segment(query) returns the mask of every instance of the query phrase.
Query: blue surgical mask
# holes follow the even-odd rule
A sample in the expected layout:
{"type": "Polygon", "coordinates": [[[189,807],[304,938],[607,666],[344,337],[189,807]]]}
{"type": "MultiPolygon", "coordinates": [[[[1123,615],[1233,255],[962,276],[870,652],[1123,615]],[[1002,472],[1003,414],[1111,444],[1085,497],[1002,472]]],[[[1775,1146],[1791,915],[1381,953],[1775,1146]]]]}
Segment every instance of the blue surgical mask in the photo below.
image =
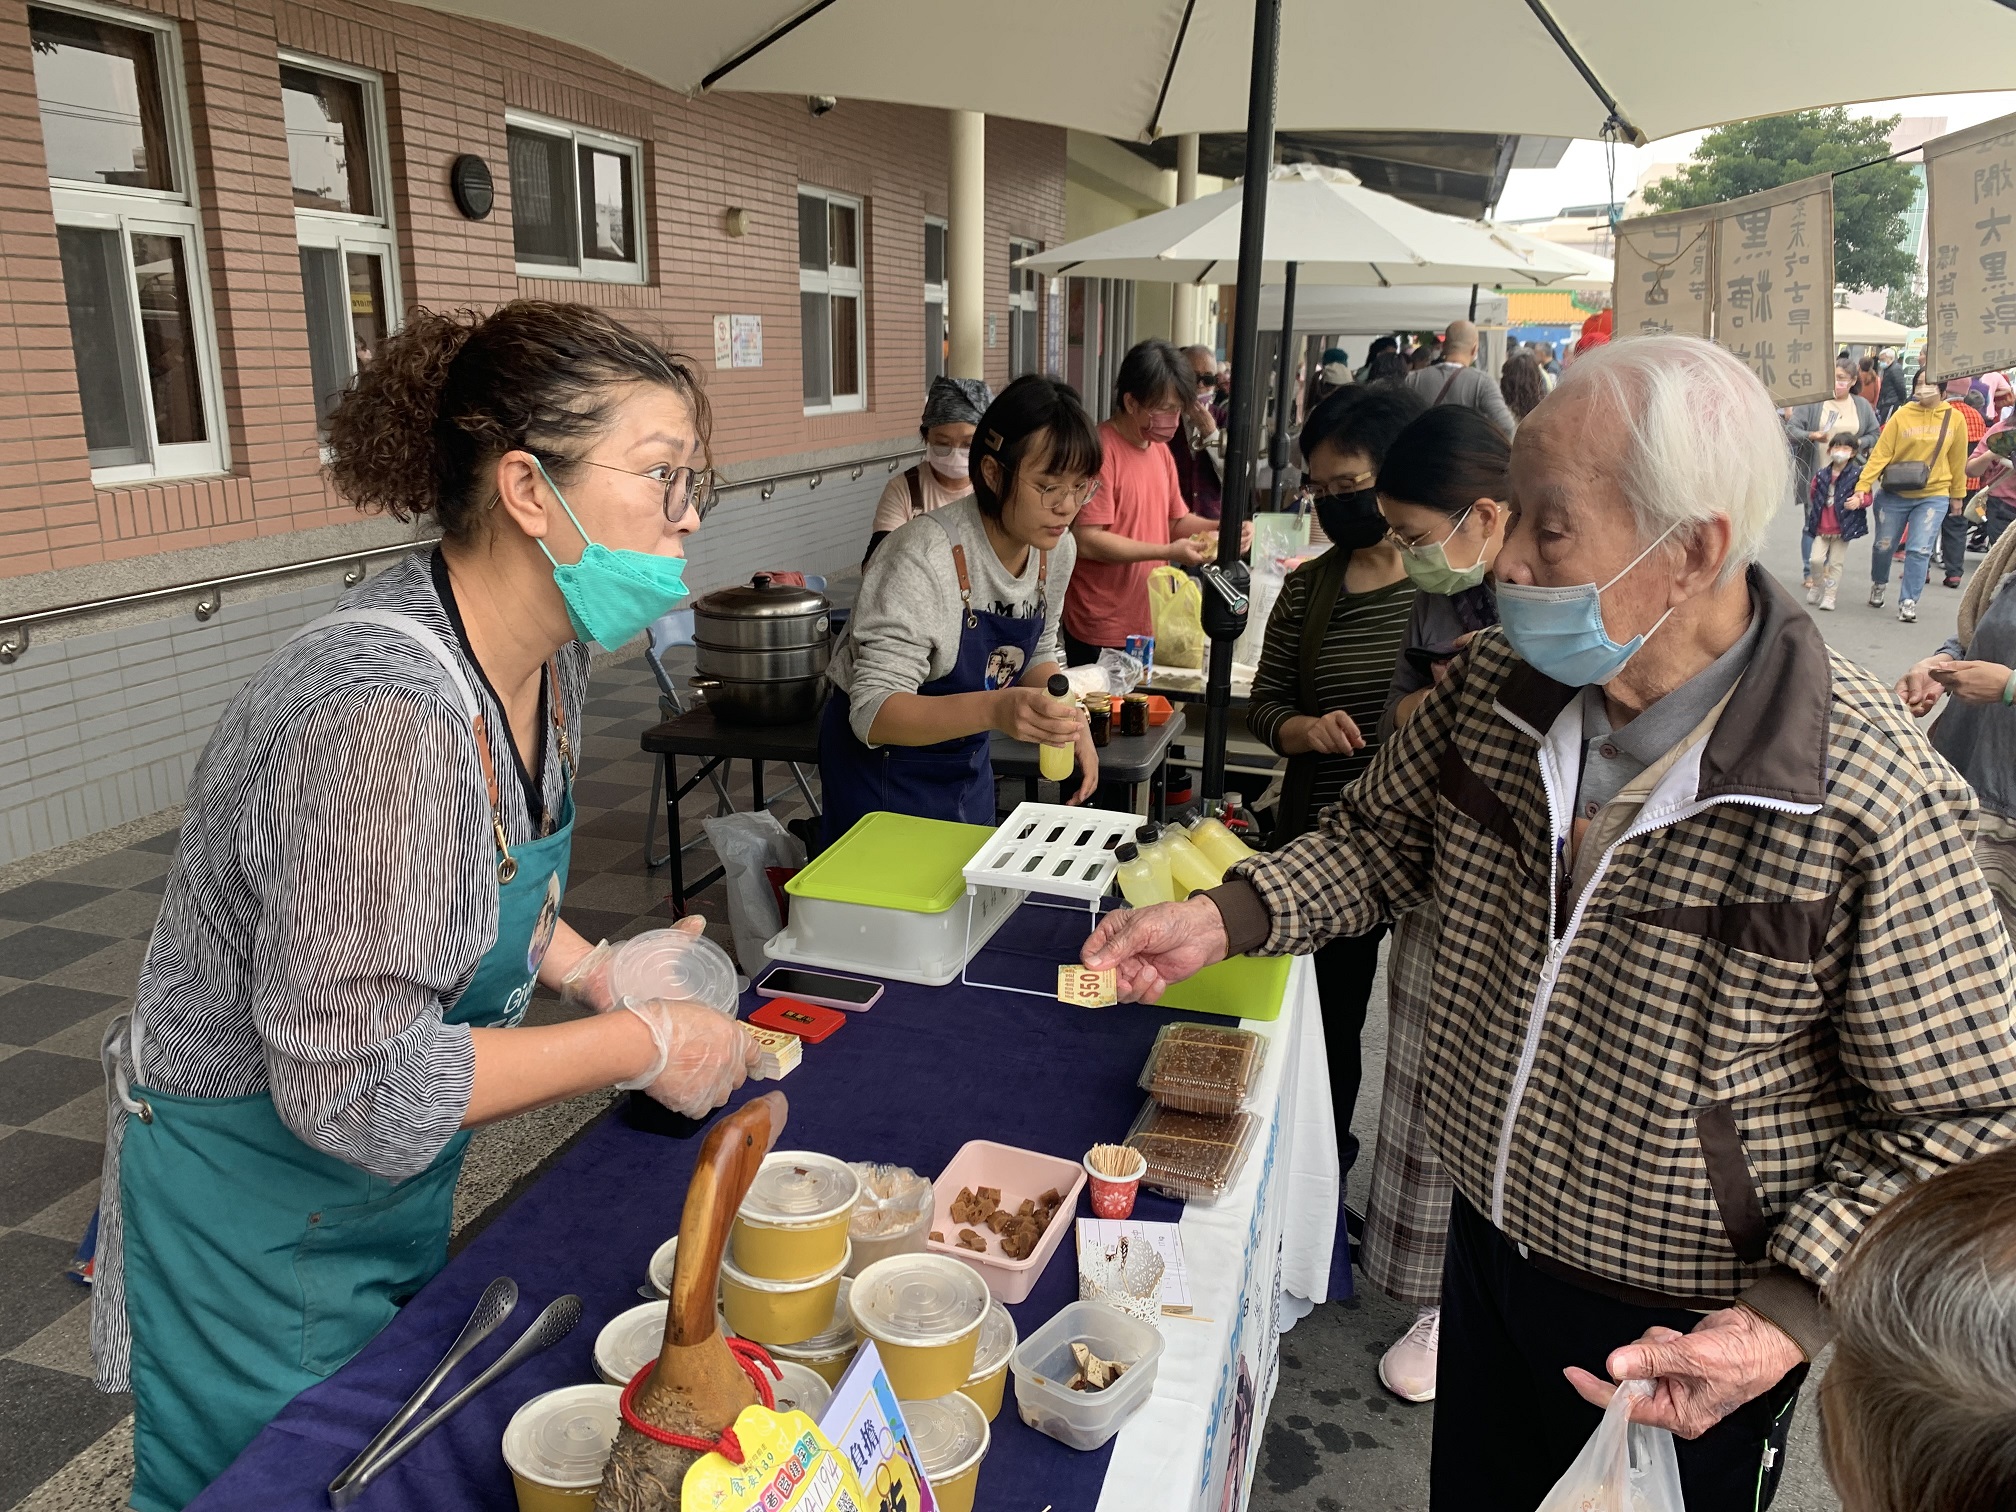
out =
{"type": "Polygon", "coordinates": [[[1551,588],[1500,581],[1494,585],[1500,623],[1513,650],[1538,672],[1564,685],[1576,687],[1604,684],[1613,679],[1672,612],[1670,608],[1652,627],[1621,645],[1609,637],[1602,615],[1600,594],[1625,577],[1673,533],[1673,526],[1607,583],[1551,588]]]}
{"type": "Polygon", "coordinates": [[[625,549],[611,549],[591,541],[543,466],[533,460],[586,545],[578,562],[561,564],[542,541],[537,542],[553,564],[553,574],[577,638],[612,651],[618,649],[671,609],[690,592],[683,582],[685,559],[625,549]]]}

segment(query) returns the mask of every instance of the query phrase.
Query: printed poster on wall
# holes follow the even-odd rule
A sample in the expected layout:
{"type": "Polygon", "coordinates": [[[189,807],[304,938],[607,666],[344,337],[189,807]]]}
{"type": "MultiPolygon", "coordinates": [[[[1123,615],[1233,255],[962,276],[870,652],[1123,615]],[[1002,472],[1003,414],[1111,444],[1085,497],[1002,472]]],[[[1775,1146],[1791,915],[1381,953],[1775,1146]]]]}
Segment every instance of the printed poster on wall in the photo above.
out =
{"type": "Polygon", "coordinates": [[[1613,294],[1615,336],[1680,333],[1706,338],[1712,336],[1711,264],[1715,222],[1706,208],[1671,212],[1623,221],[1616,227],[1613,294]]]}
{"type": "Polygon", "coordinates": [[[1943,379],[2003,369],[2016,360],[2016,284],[2009,258],[2016,247],[2016,116],[2007,116],[1924,144],[1928,199],[1926,230],[1928,278],[1926,366],[1935,378],[1943,379]]]}
{"type": "Polygon", "coordinates": [[[1746,363],[1780,405],[1787,406],[1831,398],[1835,351],[1832,336],[1834,226],[1831,176],[1823,174],[1711,207],[1716,222],[1713,251],[1716,340],[1746,363]]]}

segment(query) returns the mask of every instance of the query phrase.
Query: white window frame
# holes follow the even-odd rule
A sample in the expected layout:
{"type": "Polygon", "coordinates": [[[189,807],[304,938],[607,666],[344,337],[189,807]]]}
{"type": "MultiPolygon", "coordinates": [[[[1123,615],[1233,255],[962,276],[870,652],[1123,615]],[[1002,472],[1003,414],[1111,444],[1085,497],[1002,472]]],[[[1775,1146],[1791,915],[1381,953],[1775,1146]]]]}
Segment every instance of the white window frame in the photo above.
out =
{"type": "Polygon", "coordinates": [[[1043,250],[1041,242],[1012,236],[1008,243],[1009,292],[1007,301],[1010,342],[1009,363],[1011,380],[1027,373],[1041,373],[1043,369],[1042,336],[1040,322],[1033,320],[1029,323],[1035,328],[1033,343],[1037,350],[1032,354],[1021,353],[1023,323],[1019,317],[1024,311],[1034,316],[1040,313],[1041,277],[1033,271],[1017,268],[1016,263],[1022,258],[1035,255],[1043,250]],[[1027,367],[1018,362],[1018,357],[1032,360],[1027,367]]]}
{"type": "MultiPolygon", "coordinates": [[[[927,278],[923,288],[923,302],[927,309],[934,304],[939,308],[941,330],[949,325],[949,221],[942,217],[926,215],[924,219],[925,235],[927,247],[931,228],[939,229],[945,240],[944,256],[941,262],[941,271],[945,276],[936,284],[928,280],[928,257],[927,262],[927,278]]],[[[933,375],[929,358],[929,322],[927,316],[927,356],[926,377],[927,385],[933,375]]],[[[940,367],[945,366],[941,357],[940,367]]]]}
{"type": "MultiPolygon", "coordinates": [[[[807,184],[797,185],[797,196],[814,198],[852,208],[855,214],[857,267],[847,268],[832,264],[830,229],[828,239],[828,268],[824,271],[799,267],[799,292],[854,297],[856,313],[857,393],[849,396],[836,396],[823,404],[805,404],[803,411],[807,416],[864,411],[867,407],[868,359],[865,328],[867,305],[865,278],[867,224],[863,197],[807,184]]],[[[829,390],[833,387],[829,365],[829,390]]]]}
{"type": "MultiPolygon", "coordinates": [[[[138,391],[150,460],[144,463],[91,468],[92,484],[98,487],[222,474],[229,469],[229,448],[203,223],[197,188],[181,37],[174,22],[139,12],[77,0],[33,1],[38,8],[80,15],[153,36],[166,138],[179,191],[155,190],[49,177],[54,224],[119,233],[125,266],[130,269],[134,234],[164,234],[183,238],[197,381],[208,440],[166,446],[159,442],[151,383],[141,354],[138,391]]],[[[128,286],[135,354],[145,353],[137,287],[128,286]]]]}
{"type": "Polygon", "coordinates": [[[648,281],[649,206],[647,201],[643,142],[633,138],[513,108],[505,110],[505,127],[568,139],[576,199],[572,212],[576,247],[574,265],[513,262],[519,278],[572,280],[641,285],[648,281]],[[584,145],[624,155],[629,164],[635,221],[636,257],[631,263],[585,258],[579,244],[581,182],[578,167],[579,148],[584,145]]]}
{"type": "MultiPolygon", "coordinates": [[[[297,246],[336,251],[348,295],[348,255],[354,251],[378,255],[383,269],[387,335],[403,324],[403,298],[393,206],[388,127],[382,77],[376,72],[312,55],[283,49],[277,53],[278,64],[357,83],[363,87],[373,201],[383,212],[375,216],[295,207],[297,246]]],[[[356,373],[354,351],[346,351],[347,377],[354,380],[356,373]]]]}

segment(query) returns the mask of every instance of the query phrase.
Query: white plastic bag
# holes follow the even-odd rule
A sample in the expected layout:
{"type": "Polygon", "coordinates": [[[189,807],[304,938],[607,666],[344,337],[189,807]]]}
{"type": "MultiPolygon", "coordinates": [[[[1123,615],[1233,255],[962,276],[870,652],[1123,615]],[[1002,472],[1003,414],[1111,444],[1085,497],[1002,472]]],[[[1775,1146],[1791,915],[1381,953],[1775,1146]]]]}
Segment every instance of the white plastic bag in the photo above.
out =
{"type": "Polygon", "coordinates": [[[1615,1393],[1599,1427],[1538,1508],[1538,1512],[1685,1512],[1672,1436],[1669,1430],[1629,1422],[1629,1403],[1651,1397],[1654,1387],[1652,1381],[1634,1380],[1623,1383],[1615,1393]]]}
{"type": "Polygon", "coordinates": [[[737,961],[745,974],[754,977],[768,964],[763,945],[783,927],[765,868],[770,867],[802,867],[807,860],[804,845],[767,811],[739,812],[705,819],[702,827],[724,868],[730,925],[737,961]]]}

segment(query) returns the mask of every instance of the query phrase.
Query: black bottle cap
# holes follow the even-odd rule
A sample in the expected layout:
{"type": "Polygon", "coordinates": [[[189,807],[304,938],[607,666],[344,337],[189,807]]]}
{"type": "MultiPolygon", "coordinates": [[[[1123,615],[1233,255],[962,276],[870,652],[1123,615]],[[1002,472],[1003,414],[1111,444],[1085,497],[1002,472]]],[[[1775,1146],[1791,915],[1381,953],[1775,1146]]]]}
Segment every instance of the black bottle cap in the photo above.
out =
{"type": "Polygon", "coordinates": [[[1047,692],[1054,698],[1063,698],[1070,695],[1070,685],[1068,680],[1062,673],[1054,674],[1048,679],[1047,692]]]}
{"type": "Polygon", "coordinates": [[[1115,847],[1114,854],[1117,860],[1123,862],[1130,862],[1138,858],[1139,848],[1133,842],[1123,842],[1115,847]]]}
{"type": "Polygon", "coordinates": [[[1144,845],[1152,843],[1161,837],[1162,829],[1160,825],[1153,823],[1148,823],[1139,827],[1134,834],[1134,841],[1144,845]]]}

